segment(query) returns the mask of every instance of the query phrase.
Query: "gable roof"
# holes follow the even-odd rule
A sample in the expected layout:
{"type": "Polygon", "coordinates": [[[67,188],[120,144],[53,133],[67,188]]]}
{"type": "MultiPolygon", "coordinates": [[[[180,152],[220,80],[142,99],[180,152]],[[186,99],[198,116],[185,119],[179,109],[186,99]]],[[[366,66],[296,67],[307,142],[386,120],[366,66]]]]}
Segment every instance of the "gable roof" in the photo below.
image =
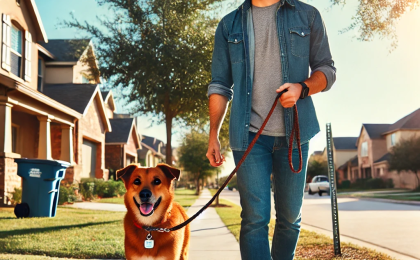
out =
{"type": "Polygon", "coordinates": [[[110,107],[110,108],[114,113],[116,110],[116,106],[112,91],[101,91],[101,95],[103,99],[104,103],[109,103],[110,107]]]}
{"type": "Polygon", "coordinates": [[[334,146],[336,150],[357,150],[356,144],[358,137],[334,137],[333,140],[334,146]]]}
{"type": "Polygon", "coordinates": [[[382,134],[387,131],[391,125],[389,124],[363,124],[363,128],[364,126],[368,134],[371,139],[379,139],[383,138],[382,134]]]}
{"type": "Polygon", "coordinates": [[[358,166],[358,157],[357,155],[355,156],[349,160],[347,161],[342,165],[337,169],[345,169],[349,166],[347,165],[350,165],[350,167],[358,166]]]}
{"type": "Polygon", "coordinates": [[[100,111],[102,119],[105,123],[105,127],[108,131],[112,131],[111,126],[105,112],[105,108],[103,103],[102,98],[99,93],[99,89],[98,85],[94,84],[75,84],[71,83],[69,84],[48,84],[44,85],[43,94],[71,108],[84,115],[87,113],[89,105],[91,104],[94,98],[97,98],[98,103],[101,108],[100,111]]]}
{"type": "Polygon", "coordinates": [[[55,61],[68,62],[77,62],[80,58],[90,43],[90,39],[53,39],[46,43],[41,43],[39,44],[55,56],[55,61]]]}
{"type": "Polygon", "coordinates": [[[111,91],[101,91],[101,94],[104,101],[106,102],[106,98],[107,99],[110,92],[111,91]]]}
{"type": "Polygon", "coordinates": [[[25,2],[27,3],[29,14],[34,17],[37,22],[35,24],[35,28],[38,33],[37,34],[43,37],[37,37],[36,41],[48,42],[48,38],[44,27],[38,10],[36,5],[35,0],[26,0],[25,2]]]}
{"type": "Polygon", "coordinates": [[[386,154],[374,162],[375,163],[377,163],[385,161],[389,161],[390,159],[391,154],[390,153],[386,153],[386,154]]]}
{"type": "Polygon", "coordinates": [[[398,130],[408,129],[413,130],[420,130],[420,109],[417,109],[417,110],[413,112],[399,120],[395,123],[391,125],[390,125],[389,129],[385,132],[383,134],[394,132],[398,130]]]}
{"type": "MultiPolygon", "coordinates": [[[[118,118],[116,119],[111,119],[109,120],[112,128],[112,132],[108,132],[106,133],[105,142],[107,144],[127,144],[133,131],[136,133],[136,128],[134,122],[134,118],[118,118]]],[[[137,149],[141,148],[140,147],[140,141],[137,134],[133,134],[135,135],[135,140],[137,149]]]]}
{"type": "Polygon", "coordinates": [[[154,137],[150,137],[150,136],[143,135],[142,144],[145,144],[146,146],[151,148],[154,152],[158,153],[159,149],[159,146],[161,143],[163,147],[164,143],[160,140],[154,137]]]}

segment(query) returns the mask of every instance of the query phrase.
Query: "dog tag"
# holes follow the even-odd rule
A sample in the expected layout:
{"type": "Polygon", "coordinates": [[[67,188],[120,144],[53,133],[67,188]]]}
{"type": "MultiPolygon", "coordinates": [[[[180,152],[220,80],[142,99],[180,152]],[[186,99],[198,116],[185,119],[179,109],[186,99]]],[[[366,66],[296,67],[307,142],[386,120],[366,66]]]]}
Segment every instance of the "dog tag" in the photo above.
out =
{"type": "Polygon", "coordinates": [[[147,249],[152,249],[154,246],[154,240],[145,240],[144,247],[147,249]]]}
{"type": "Polygon", "coordinates": [[[152,236],[151,233],[149,233],[146,238],[145,242],[144,243],[144,247],[147,249],[152,249],[154,246],[154,240],[152,240],[152,236]]]}

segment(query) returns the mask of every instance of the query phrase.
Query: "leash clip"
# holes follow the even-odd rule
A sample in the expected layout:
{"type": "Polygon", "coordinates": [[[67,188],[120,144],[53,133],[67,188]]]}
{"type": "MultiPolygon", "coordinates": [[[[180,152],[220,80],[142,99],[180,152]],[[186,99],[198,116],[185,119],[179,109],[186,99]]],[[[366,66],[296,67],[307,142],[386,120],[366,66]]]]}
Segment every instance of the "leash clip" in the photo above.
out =
{"type": "Polygon", "coordinates": [[[165,232],[168,233],[171,231],[167,228],[160,228],[156,231],[163,233],[165,232]]]}

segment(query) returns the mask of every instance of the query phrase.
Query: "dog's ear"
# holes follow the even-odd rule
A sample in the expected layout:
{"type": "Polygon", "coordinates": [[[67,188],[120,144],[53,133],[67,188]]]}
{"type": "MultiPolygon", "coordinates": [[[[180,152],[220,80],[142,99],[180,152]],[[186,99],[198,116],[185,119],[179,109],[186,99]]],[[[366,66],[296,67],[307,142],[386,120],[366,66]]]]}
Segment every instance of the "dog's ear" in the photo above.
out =
{"type": "Polygon", "coordinates": [[[159,163],[156,167],[157,167],[163,171],[168,178],[172,180],[174,179],[179,180],[181,171],[168,165],[163,163],[159,163]]]}
{"type": "Polygon", "coordinates": [[[116,174],[116,178],[117,180],[121,178],[125,184],[127,180],[128,181],[132,173],[137,169],[137,165],[133,164],[131,164],[122,169],[118,170],[117,170],[116,174]]]}

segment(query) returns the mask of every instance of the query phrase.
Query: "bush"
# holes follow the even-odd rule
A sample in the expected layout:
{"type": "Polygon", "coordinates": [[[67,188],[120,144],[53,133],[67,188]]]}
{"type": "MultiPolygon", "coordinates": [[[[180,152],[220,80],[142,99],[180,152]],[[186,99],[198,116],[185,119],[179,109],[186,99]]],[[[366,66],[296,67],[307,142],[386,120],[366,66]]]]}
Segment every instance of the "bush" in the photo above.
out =
{"type": "Polygon", "coordinates": [[[87,178],[82,180],[80,184],[80,191],[82,195],[85,200],[91,200],[97,197],[104,198],[108,198],[120,196],[124,195],[126,191],[123,181],[112,181],[114,180],[105,181],[102,179],[97,179],[87,178]]]}
{"type": "Polygon", "coordinates": [[[65,204],[66,203],[71,203],[75,202],[77,198],[74,192],[74,188],[72,186],[62,185],[60,187],[59,195],[59,199],[58,204],[61,205],[65,204]]]}
{"type": "Polygon", "coordinates": [[[394,186],[393,179],[387,179],[385,182],[385,187],[388,188],[394,188],[394,186]]]}
{"type": "Polygon", "coordinates": [[[349,189],[351,184],[351,181],[349,180],[343,180],[338,186],[339,189],[349,189]]]}
{"type": "Polygon", "coordinates": [[[21,203],[22,197],[22,190],[21,188],[17,188],[15,187],[13,192],[11,192],[12,197],[11,200],[12,204],[15,205],[21,203]]]}
{"type": "Polygon", "coordinates": [[[373,178],[375,179],[370,179],[366,181],[366,188],[369,189],[382,189],[386,187],[385,182],[383,179],[379,178],[373,178]]]}

